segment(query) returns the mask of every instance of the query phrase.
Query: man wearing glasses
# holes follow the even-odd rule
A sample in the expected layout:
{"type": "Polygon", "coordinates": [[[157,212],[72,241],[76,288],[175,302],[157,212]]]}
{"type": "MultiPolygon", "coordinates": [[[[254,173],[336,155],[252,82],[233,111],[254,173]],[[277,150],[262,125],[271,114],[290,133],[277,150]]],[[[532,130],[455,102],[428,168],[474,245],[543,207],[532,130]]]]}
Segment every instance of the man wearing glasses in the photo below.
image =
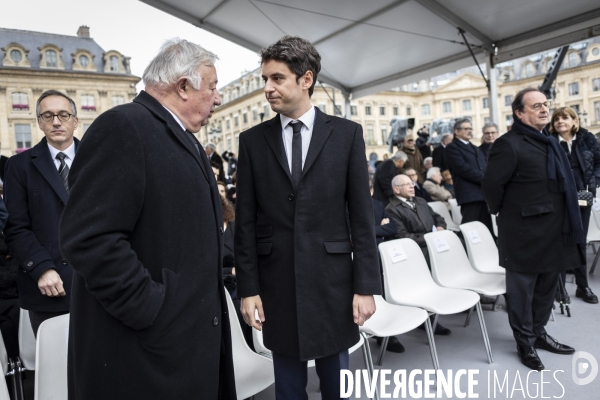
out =
{"type": "Polygon", "coordinates": [[[498,126],[494,123],[488,122],[483,126],[482,131],[482,144],[478,147],[484,154],[487,158],[489,151],[491,147],[494,142],[498,137],[498,126]]]}
{"type": "Polygon", "coordinates": [[[6,166],[6,175],[4,185],[4,197],[9,214],[5,230],[6,242],[19,262],[20,266],[17,277],[20,307],[29,311],[29,316],[35,335],[39,326],[43,321],[69,312],[70,292],[73,269],[60,253],[58,235],[59,222],[69,194],[67,179],[79,141],[72,136],[78,125],[76,105],[71,98],[56,90],[48,90],[41,95],[36,104],[38,126],[45,136],[36,146],[10,158],[6,166]]]}
{"type": "Polygon", "coordinates": [[[562,344],[547,334],[545,327],[550,316],[557,287],[560,271],[580,266],[585,262],[584,254],[585,236],[579,210],[576,188],[569,161],[558,142],[546,129],[550,115],[546,96],[537,89],[527,88],[517,94],[512,104],[514,123],[510,131],[496,141],[490,151],[488,168],[482,182],[483,193],[491,212],[498,215],[498,245],[500,265],[506,269],[506,295],[509,320],[517,345],[518,355],[522,363],[534,371],[545,369],[535,349],[541,349],[558,354],[571,354],[575,351],[572,347],[562,344]]]}
{"type": "Polygon", "coordinates": [[[480,149],[470,142],[472,135],[472,128],[470,120],[464,118],[456,120],[454,128],[454,139],[447,147],[444,155],[445,159],[453,178],[456,197],[458,203],[461,207],[462,223],[477,221],[481,222],[487,226],[490,232],[494,232],[489,211],[487,205],[484,200],[481,190],[481,183],[487,166],[486,157],[480,149]]]}

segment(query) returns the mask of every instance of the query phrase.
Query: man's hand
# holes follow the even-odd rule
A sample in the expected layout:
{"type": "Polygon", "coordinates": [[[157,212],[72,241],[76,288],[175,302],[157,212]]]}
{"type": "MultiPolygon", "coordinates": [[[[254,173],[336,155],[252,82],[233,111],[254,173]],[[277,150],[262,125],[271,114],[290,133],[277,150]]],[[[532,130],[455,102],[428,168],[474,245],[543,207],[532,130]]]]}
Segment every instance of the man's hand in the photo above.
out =
{"type": "Polygon", "coordinates": [[[390,223],[390,222],[389,218],[384,218],[383,220],[382,218],[381,224],[382,226],[390,223]]]}
{"type": "Polygon", "coordinates": [[[436,227],[437,231],[441,231],[445,230],[445,228],[441,226],[438,226],[436,227]]]}
{"type": "Polygon", "coordinates": [[[42,274],[38,280],[38,287],[43,295],[51,297],[66,296],[66,293],[63,287],[63,283],[59,275],[55,269],[48,269],[42,274]]]}
{"type": "Polygon", "coordinates": [[[264,313],[261,300],[259,295],[250,297],[242,298],[241,305],[241,310],[244,321],[249,325],[260,331],[262,330],[262,325],[265,320],[264,313]],[[258,316],[259,320],[257,320],[255,315],[255,311],[258,311],[258,316]]]}
{"type": "Polygon", "coordinates": [[[353,300],[353,313],[354,321],[358,326],[362,326],[366,320],[367,320],[375,313],[376,309],[374,299],[372,295],[365,295],[355,294],[353,300]]]}

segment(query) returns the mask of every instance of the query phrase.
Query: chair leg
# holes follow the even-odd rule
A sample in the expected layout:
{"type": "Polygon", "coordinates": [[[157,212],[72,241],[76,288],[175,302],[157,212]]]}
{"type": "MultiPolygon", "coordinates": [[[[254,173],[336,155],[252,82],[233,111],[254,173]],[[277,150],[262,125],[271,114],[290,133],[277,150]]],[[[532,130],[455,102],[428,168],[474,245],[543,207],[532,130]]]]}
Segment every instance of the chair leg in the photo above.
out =
{"type": "Polygon", "coordinates": [[[482,310],[480,302],[477,302],[476,307],[479,319],[481,331],[483,336],[484,344],[485,345],[489,363],[492,364],[493,362],[493,356],[486,327],[482,310]]]}
{"type": "Polygon", "coordinates": [[[380,353],[376,364],[379,366],[383,365],[382,364],[383,358],[385,354],[387,348],[388,340],[389,342],[389,337],[384,337],[382,340],[381,348],[380,349],[380,353]]]}
{"type": "Polygon", "coordinates": [[[551,319],[552,321],[556,321],[555,318],[554,311],[552,308],[551,313],[551,319]]]}
{"type": "Polygon", "coordinates": [[[495,297],[497,298],[496,299],[493,305],[493,310],[496,311],[497,309],[500,298],[500,295],[499,295],[495,297]]]}
{"type": "Polygon", "coordinates": [[[589,272],[589,274],[592,274],[594,271],[596,267],[596,265],[600,256],[600,252],[599,250],[596,254],[596,255],[592,264],[591,268],[589,272]]]}
{"type": "Polygon", "coordinates": [[[596,252],[597,254],[597,250],[594,242],[591,243],[594,255],[596,252]]]}
{"type": "Polygon", "coordinates": [[[431,355],[434,368],[436,371],[440,369],[439,362],[437,355],[437,350],[435,344],[433,331],[431,325],[429,318],[425,321],[425,328],[428,340],[431,355]]]}
{"type": "Polygon", "coordinates": [[[469,311],[466,318],[465,322],[464,327],[468,327],[470,323],[470,321],[473,311],[475,307],[471,307],[469,311]]]}
{"type": "Polygon", "coordinates": [[[438,318],[438,314],[434,314],[434,319],[432,325],[432,329],[435,334],[435,332],[437,326],[438,318]]]}
{"type": "MultiPolygon", "coordinates": [[[[360,333],[364,340],[363,349],[363,354],[365,365],[369,374],[369,378],[372,382],[372,378],[374,374],[374,368],[371,351],[370,350],[370,345],[368,340],[368,336],[363,332],[360,333]]],[[[375,383],[375,390],[374,394],[376,400],[380,400],[379,399],[377,388],[377,384],[375,383]]]]}

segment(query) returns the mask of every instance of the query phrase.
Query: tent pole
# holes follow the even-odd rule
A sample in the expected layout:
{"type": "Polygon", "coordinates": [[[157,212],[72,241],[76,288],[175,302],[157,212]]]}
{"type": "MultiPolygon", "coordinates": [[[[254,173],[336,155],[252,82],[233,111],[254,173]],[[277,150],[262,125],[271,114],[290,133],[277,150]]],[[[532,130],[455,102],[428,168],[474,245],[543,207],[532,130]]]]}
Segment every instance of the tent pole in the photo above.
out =
{"type": "Polygon", "coordinates": [[[486,52],[487,57],[486,68],[486,72],[488,79],[489,84],[488,87],[488,103],[490,119],[490,122],[496,123],[498,126],[500,125],[498,117],[498,97],[497,78],[495,69],[493,66],[493,53],[486,52]]]}

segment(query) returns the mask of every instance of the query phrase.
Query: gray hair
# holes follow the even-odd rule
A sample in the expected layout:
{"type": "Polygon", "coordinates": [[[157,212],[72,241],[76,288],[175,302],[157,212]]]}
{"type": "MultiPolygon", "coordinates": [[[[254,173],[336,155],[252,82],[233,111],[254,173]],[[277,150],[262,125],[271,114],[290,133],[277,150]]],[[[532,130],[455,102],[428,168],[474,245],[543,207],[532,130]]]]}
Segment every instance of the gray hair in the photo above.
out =
{"type": "Polygon", "coordinates": [[[441,171],[439,167],[431,167],[427,172],[426,178],[429,179],[431,179],[433,175],[434,175],[437,173],[441,173],[441,171]]]}
{"type": "Polygon", "coordinates": [[[206,144],[205,148],[210,148],[215,151],[217,150],[215,149],[217,149],[215,144],[210,142],[206,144]]]}
{"type": "Polygon", "coordinates": [[[485,131],[487,128],[494,127],[498,133],[499,130],[498,125],[492,122],[487,122],[489,123],[485,123],[482,129],[482,133],[485,133],[485,131]]]}
{"type": "Polygon", "coordinates": [[[392,160],[396,161],[398,160],[402,160],[406,162],[408,159],[408,157],[406,153],[402,151],[397,151],[392,158],[392,160]]]}
{"type": "Polygon", "coordinates": [[[401,177],[403,177],[403,176],[410,180],[412,183],[412,179],[406,175],[404,174],[398,174],[400,175],[396,175],[392,180],[392,186],[399,186],[401,177]]]}
{"type": "Polygon", "coordinates": [[[59,96],[63,97],[68,100],[71,106],[72,111],[72,115],[77,118],[77,111],[76,106],[74,102],[70,97],[59,91],[55,90],[47,90],[40,96],[36,103],[36,116],[40,118],[41,108],[41,101],[47,97],[54,96],[59,96]]]}
{"type": "Polygon", "coordinates": [[[143,81],[146,86],[167,87],[174,84],[180,77],[187,77],[192,87],[197,90],[200,88],[201,81],[201,75],[198,69],[202,65],[213,66],[219,58],[213,53],[206,50],[200,46],[183,39],[177,38],[166,40],[162,46],[158,53],[146,68],[143,74],[143,81]]]}
{"type": "Polygon", "coordinates": [[[427,164],[427,162],[431,162],[433,161],[432,157],[426,157],[423,162],[423,165],[427,164]]]}
{"type": "Polygon", "coordinates": [[[471,120],[468,118],[458,118],[455,122],[453,129],[455,131],[459,130],[462,128],[462,124],[467,123],[471,123],[471,120]]]}
{"type": "Polygon", "coordinates": [[[451,139],[450,140],[453,138],[453,134],[451,133],[446,133],[441,136],[441,140],[440,141],[442,144],[446,142],[447,139],[451,139]]]}

